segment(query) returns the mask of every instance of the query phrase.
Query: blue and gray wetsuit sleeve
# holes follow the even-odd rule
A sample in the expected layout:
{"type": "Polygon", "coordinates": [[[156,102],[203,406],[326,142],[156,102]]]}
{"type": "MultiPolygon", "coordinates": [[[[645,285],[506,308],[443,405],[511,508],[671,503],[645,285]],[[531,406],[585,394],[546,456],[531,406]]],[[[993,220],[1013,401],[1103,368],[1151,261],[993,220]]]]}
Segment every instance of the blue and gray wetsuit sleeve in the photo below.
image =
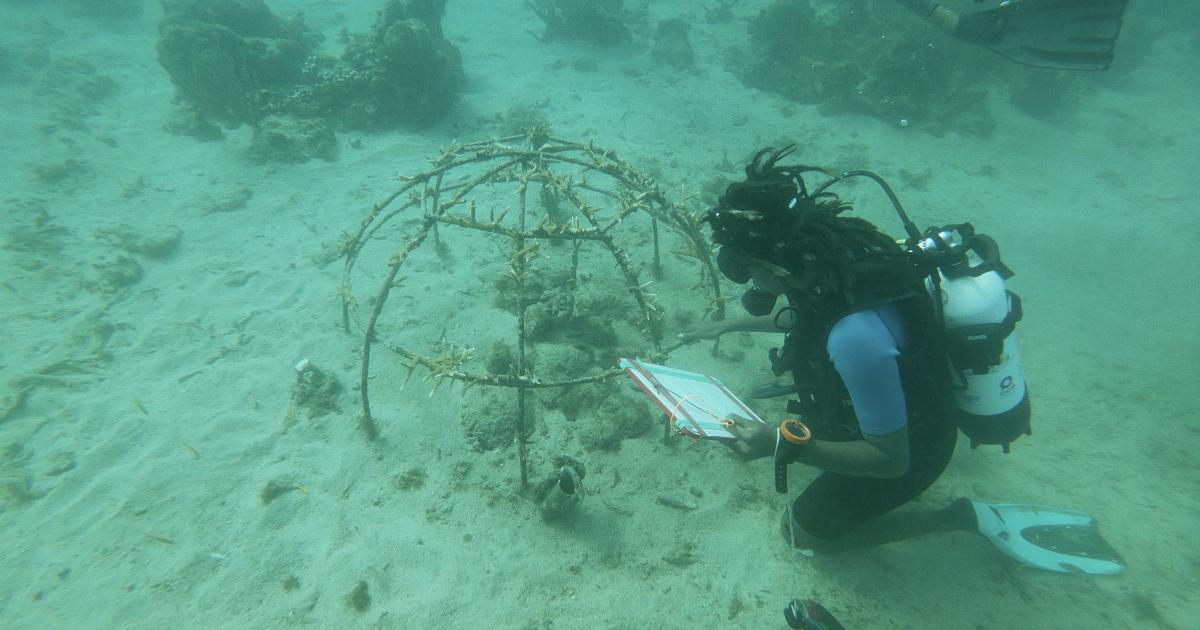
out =
{"type": "Polygon", "coordinates": [[[897,360],[904,342],[903,324],[898,312],[893,308],[886,306],[852,313],[839,320],[831,329],[827,347],[829,355],[849,394],[860,429],[866,435],[878,436],[887,435],[907,425],[907,409],[897,360]]]}
{"type": "Polygon", "coordinates": [[[908,8],[923,18],[928,18],[941,3],[935,0],[895,0],[900,4],[908,8]]]}

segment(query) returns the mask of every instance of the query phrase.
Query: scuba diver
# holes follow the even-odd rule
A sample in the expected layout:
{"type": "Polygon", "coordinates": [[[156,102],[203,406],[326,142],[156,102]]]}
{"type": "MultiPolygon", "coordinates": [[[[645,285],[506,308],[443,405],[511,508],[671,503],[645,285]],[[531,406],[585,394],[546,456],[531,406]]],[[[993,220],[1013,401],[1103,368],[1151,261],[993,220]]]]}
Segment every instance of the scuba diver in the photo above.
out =
{"type": "Polygon", "coordinates": [[[896,0],[943,31],[961,40],[986,47],[1014,61],[1033,66],[1070,70],[1105,70],[1111,64],[1116,40],[1121,29],[1122,19],[1128,0],[1004,0],[996,8],[961,14],[955,13],[936,0],[896,0]]]}
{"type": "MultiPolygon", "coordinates": [[[[798,462],[823,471],[784,509],[780,530],[793,547],[822,553],[864,548],[937,532],[978,531],[1009,558],[1049,571],[1112,575],[1124,570],[1120,556],[1100,536],[1093,519],[1085,514],[1040,506],[986,503],[961,497],[940,510],[896,510],[932,487],[952,458],[960,429],[976,444],[1007,445],[1030,430],[1030,406],[1011,333],[1021,314],[1019,299],[1004,288],[1002,279],[1013,274],[1000,261],[996,243],[966,224],[917,231],[891,189],[879,176],[862,170],[836,175],[817,167],[780,163],[793,151],[790,147],[760,150],[745,169],[746,179],[731,183],[704,219],[712,231],[718,269],[732,282],[749,285],[740,302],[750,316],[711,322],[678,336],[685,343],[733,332],[785,332],[783,344],[768,354],[774,375],[791,374],[792,385],[759,387],[755,399],[789,395],[788,417],[777,425],[735,416],[726,417],[730,448],[744,460],[774,456],[776,491],[787,493],[787,466],[798,462]],[[843,215],[852,208],[827,189],[851,176],[865,176],[881,186],[903,221],[909,241],[899,242],[864,219],[843,215]],[[832,178],[810,192],[803,176],[820,172],[832,178]],[[963,306],[985,316],[963,319],[963,306]]],[[[793,628],[840,628],[825,609],[813,600],[795,599],[785,612],[793,628]]]]}
{"type": "Polygon", "coordinates": [[[770,354],[775,375],[791,372],[799,398],[787,410],[805,419],[782,428],[732,417],[733,450],[747,460],[769,456],[778,449],[780,463],[801,462],[825,471],[788,507],[793,522],[783,521],[794,545],[808,549],[838,547],[854,532],[860,544],[877,544],[929,531],[973,528],[969,505],[958,504],[897,527],[878,527],[869,541],[862,537],[863,527],[915,498],[934,483],[951,459],[958,432],[950,413],[949,384],[936,344],[935,317],[920,274],[904,263],[905,253],[897,242],[861,218],[841,216],[850,206],[833,196],[809,196],[801,178],[811,167],[779,165],[792,149],[783,150],[763,149],[746,168],[746,181],[732,183],[706,218],[719,249],[717,260],[722,273],[737,284],[752,284],[741,300],[750,317],[722,320],[682,335],[680,340],[712,339],[729,332],[787,332],[782,350],[770,354]],[[779,308],[774,304],[781,294],[787,302],[779,308]]]}

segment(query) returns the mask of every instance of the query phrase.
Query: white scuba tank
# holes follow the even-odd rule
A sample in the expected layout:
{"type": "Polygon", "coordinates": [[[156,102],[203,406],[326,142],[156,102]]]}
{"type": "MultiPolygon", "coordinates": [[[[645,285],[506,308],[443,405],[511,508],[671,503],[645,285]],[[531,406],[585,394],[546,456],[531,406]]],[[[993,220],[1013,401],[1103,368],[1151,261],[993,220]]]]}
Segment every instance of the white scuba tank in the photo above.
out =
{"type": "MultiPolygon", "coordinates": [[[[1030,433],[1030,406],[1027,388],[1020,366],[1018,346],[1013,327],[1021,317],[1020,298],[1006,290],[1003,276],[995,268],[979,273],[988,264],[972,249],[964,252],[966,258],[953,268],[938,270],[940,284],[927,279],[927,288],[936,300],[939,293],[954,382],[953,396],[957,424],[974,447],[980,444],[1000,444],[1007,453],[1009,443],[1021,435],[1030,433]]],[[[938,244],[924,243],[922,249],[960,245],[952,240],[953,235],[943,232],[943,237],[950,237],[938,244]]],[[[994,249],[994,242],[984,237],[974,237],[985,239],[994,249]]]]}

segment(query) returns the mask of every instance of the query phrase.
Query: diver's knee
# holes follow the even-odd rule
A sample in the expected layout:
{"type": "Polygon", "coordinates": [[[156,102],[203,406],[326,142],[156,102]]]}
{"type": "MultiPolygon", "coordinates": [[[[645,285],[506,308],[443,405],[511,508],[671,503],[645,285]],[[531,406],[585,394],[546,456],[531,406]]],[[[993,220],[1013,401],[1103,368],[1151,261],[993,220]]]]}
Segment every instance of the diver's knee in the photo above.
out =
{"type": "Polygon", "coordinates": [[[820,550],[828,545],[829,539],[812,534],[794,519],[789,519],[789,514],[785,511],[782,516],[780,522],[781,534],[786,542],[790,542],[793,547],[808,550],[820,550]]]}

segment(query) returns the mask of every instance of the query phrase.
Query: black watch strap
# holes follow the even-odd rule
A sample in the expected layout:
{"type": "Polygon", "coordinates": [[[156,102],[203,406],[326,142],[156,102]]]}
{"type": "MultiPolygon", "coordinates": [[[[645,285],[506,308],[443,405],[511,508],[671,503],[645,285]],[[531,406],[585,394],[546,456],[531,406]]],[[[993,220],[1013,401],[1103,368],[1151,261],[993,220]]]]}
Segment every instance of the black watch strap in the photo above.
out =
{"type": "Polygon", "coordinates": [[[788,492],[787,470],[788,464],[780,457],[775,457],[775,488],[778,493],[785,494],[788,492]]]}
{"type": "Polygon", "coordinates": [[[778,428],[776,431],[776,444],[774,454],[774,468],[775,488],[778,493],[786,494],[788,490],[787,469],[789,463],[783,452],[784,445],[782,436],[778,428]]]}

